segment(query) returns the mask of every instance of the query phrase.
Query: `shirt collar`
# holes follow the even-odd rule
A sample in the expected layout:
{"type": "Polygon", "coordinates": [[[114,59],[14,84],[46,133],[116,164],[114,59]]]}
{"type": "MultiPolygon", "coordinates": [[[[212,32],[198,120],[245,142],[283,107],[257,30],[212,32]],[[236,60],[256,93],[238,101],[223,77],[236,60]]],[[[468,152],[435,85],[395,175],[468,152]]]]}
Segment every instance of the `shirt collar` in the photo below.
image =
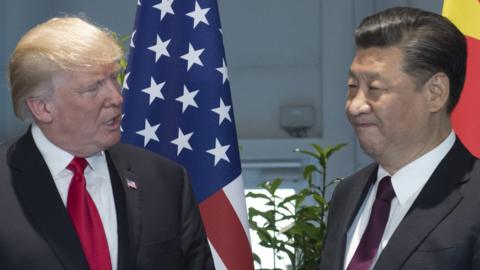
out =
{"type": "MultiPolygon", "coordinates": [[[[422,189],[441,161],[447,154],[454,144],[456,138],[455,134],[452,130],[448,137],[432,150],[406,165],[399,170],[393,175],[391,177],[392,185],[394,189],[396,197],[401,205],[403,204],[422,189]]],[[[380,164],[377,175],[377,182],[385,176],[390,175],[380,164]]]]}
{"type": "MultiPolygon", "coordinates": [[[[54,178],[60,174],[68,165],[70,163],[74,156],[54,144],[48,139],[37,125],[33,123],[31,130],[32,136],[35,143],[40,152],[44,159],[51,173],[54,178]]],[[[106,163],[106,160],[104,151],[102,151],[86,158],[91,169],[103,176],[108,176],[108,167],[106,163]]]]}
{"type": "Polygon", "coordinates": [[[65,151],[54,144],[48,139],[37,125],[33,124],[31,131],[33,139],[36,145],[43,157],[51,173],[54,178],[61,172],[66,168],[73,158],[73,155],[65,151]]]}
{"type": "Polygon", "coordinates": [[[87,158],[86,158],[92,170],[96,172],[98,174],[105,178],[108,178],[109,174],[108,167],[106,159],[105,152],[101,151],[87,158]]]}

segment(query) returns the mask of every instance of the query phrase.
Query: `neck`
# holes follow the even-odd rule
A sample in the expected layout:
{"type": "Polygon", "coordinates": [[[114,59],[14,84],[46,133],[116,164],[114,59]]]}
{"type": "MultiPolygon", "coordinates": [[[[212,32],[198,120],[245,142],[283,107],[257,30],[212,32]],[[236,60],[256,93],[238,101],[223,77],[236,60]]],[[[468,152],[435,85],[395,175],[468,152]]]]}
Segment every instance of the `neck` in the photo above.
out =
{"type": "Polygon", "coordinates": [[[83,147],[79,147],[75,144],[72,144],[72,140],[66,137],[62,136],[58,136],[58,132],[56,132],[49,128],[50,127],[41,123],[35,123],[39,128],[47,140],[59,148],[65,151],[74,156],[79,157],[86,158],[91,156],[99,152],[98,149],[90,149],[83,147]]]}
{"type": "Polygon", "coordinates": [[[395,174],[399,170],[406,165],[417,159],[425,154],[429,152],[439,145],[448,137],[451,132],[451,126],[449,121],[446,125],[442,125],[437,129],[432,131],[425,134],[424,138],[411,138],[419,142],[413,143],[410,148],[405,148],[403,153],[397,153],[393,156],[387,156],[375,158],[380,165],[391,175],[395,174]]]}

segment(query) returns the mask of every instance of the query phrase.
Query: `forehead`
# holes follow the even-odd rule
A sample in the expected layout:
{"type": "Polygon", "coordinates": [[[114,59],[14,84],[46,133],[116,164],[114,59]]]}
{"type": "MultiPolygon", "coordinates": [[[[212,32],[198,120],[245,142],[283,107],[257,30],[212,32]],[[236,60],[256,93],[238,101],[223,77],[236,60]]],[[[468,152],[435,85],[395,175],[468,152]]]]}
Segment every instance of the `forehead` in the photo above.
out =
{"type": "Polygon", "coordinates": [[[376,47],[373,47],[364,49],[360,48],[356,50],[356,53],[351,65],[349,73],[350,77],[377,77],[387,72],[400,72],[403,65],[403,51],[398,47],[388,47],[384,48],[376,47]]]}
{"type": "Polygon", "coordinates": [[[82,70],[70,71],[60,71],[54,74],[52,78],[53,84],[56,88],[60,87],[65,84],[68,84],[71,89],[77,86],[84,86],[102,79],[116,72],[120,69],[119,65],[115,63],[111,64],[97,66],[89,68],[83,68],[82,70]]]}

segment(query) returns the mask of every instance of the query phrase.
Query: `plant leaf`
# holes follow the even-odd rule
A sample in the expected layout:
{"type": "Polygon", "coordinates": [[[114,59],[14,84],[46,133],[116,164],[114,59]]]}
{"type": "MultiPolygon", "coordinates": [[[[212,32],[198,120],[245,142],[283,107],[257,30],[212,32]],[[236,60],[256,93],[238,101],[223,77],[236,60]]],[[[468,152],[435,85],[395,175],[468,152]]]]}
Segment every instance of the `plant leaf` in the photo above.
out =
{"type": "Polygon", "coordinates": [[[338,144],[332,147],[328,147],[328,150],[326,152],[326,157],[328,158],[334,153],[338,151],[342,148],[346,146],[348,144],[346,143],[341,143],[343,144],[338,144]]]}
{"type": "Polygon", "coordinates": [[[318,171],[317,167],[315,165],[311,164],[310,164],[306,166],[305,167],[303,173],[304,178],[307,178],[312,177],[313,172],[318,171]]]}
{"type": "Polygon", "coordinates": [[[258,263],[259,264],[261,264],[261,258],[255,253],[253,253],[253,257],[254,261],[258,263]]]}
{"type": "Polygon", "coordinates": [[[272,200],[270,199],[272,198],[266,195],[261,193],[256,193],[251,192],[247,193],[246,197],[255,198],[260,198],[268,200],[272,200]]]}

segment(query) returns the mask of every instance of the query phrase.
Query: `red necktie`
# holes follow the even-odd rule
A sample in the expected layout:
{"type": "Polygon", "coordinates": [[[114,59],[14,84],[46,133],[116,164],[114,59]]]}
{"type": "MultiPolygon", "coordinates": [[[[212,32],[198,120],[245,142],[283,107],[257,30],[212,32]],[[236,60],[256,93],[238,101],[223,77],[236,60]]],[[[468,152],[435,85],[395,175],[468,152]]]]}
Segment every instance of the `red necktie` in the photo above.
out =
{"type": "Polygon", "coordinates": [[[390,176],[385,176],[380,182],[378,187],[376,197],[372,209],[367,227],[353,256],[346,270],[368,270],[373,262],[382,238],[389,216],[391,200],[396,196],[392,186],[390,176]]]}
{"type": "Polygon", "coordinates": [[[67,167],[73,174],[72,180],[69,188],[67,202],[67,211],[73,223],[89,266],[91,270],[112,270],[108,245],[102,222],[94,202],[91,197],[86,188],[86,182],[84,172],[88,162],[83,158],[75,157],[67,167]]]}

